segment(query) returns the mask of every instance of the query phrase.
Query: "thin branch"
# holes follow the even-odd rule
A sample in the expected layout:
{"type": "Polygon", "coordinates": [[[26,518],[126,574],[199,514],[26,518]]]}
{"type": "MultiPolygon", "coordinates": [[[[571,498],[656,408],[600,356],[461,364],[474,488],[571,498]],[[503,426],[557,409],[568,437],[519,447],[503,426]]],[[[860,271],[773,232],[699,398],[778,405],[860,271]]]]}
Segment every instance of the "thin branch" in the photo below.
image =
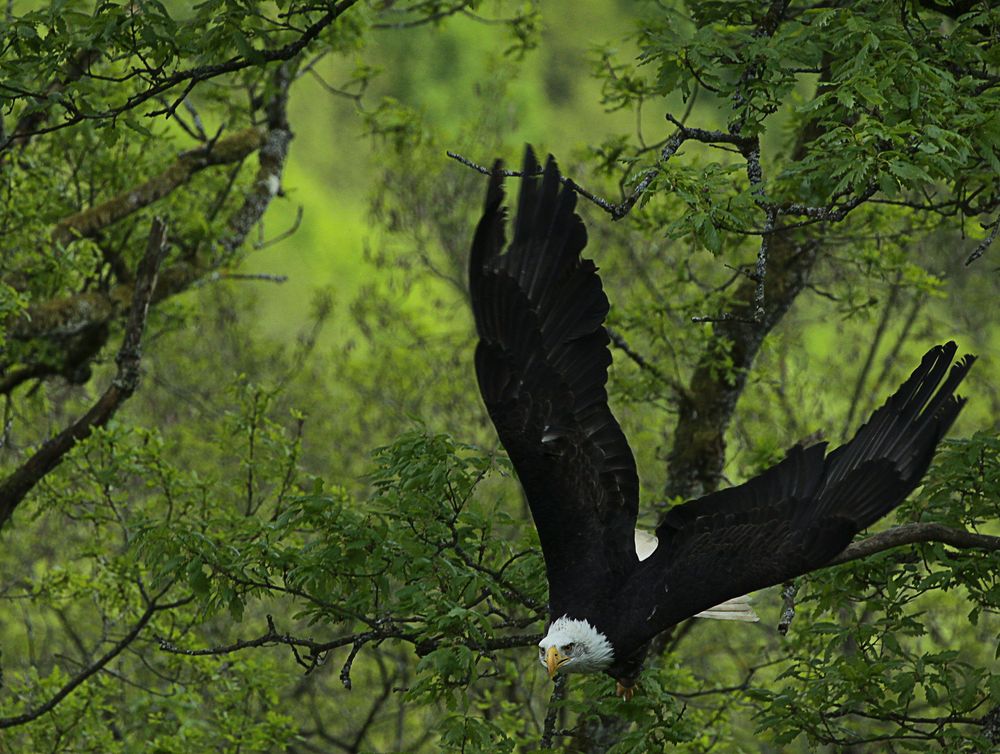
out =
{"type": "Polygon", "coordinates": [[[675,125],[685,140],[695,140],[707,144],[716,144],[721,143],[734,145],[741,151],[752,147],[758,143],[756,137],[746,137],[738,134],[719,131],[709,131],[704,129],[687,126],[667,112],[664,119],[675,125]]]}
{"type": "MultiPolygon", "coordinates": [[[[252,57],[235,57],[223,63],[202,66],[177,72],[152,84],[145,90],[132,95],[119,105],[98,112],[86,113],[75,111],[64,120],[54,125],[35,129],[19,136],[31,136],[43,134],[71,126],[88,119],[110,119],[134,109],[180,84],[199,83],[222,75],[236,72],[267,63],[291,60],[318,37],[323,30],[359,1],[357,0],[341,0],[312,25],[305,29],[299,38],[279,48],[257,50],[252,57]]],[[[0,153],[8,149],[13,141],[13,137],[9,137],[0,147],[0,153]]],[[[148,113],[149,116],[164,114],[164,110],[148,113]]]]}
{"type": "Polygon", "coordinates": [[[443,9],[435,13],[430,14],[424,17],[392,23],[381,22],[372,24],[370,28],[381,30],[399,30],[417,27],[433,23],[461,12],[467,8],[469,4],[468,0],[464,0],[454,5],[443,9]]]}
{"type": "Polygon", "coordinates": [[[904,545],[925,542],[939,542],[961,549],[980,549],[990,551],[1000,551],[1000,537],[980,534],[950,527],[937,523],[909,523],[892,528],[851,544],[826,565],[832,566],[867,557],[873,554],[904,545]]]}
{"type": "Polygon", "coordinates": [[[729,686],[703,689],[698,691],[690,692],[682,692],[666,691],[671,697],[682,699],[692,699],[711,695],[724,694],[729,694],[739,691],[746,691],[750,686],[751,681],[756,673],[760,670],[781,661],[782,660],[773,660],[748,668],[744,677],[740,683],[729,686]]]}
{"type": "Polygon", "coordinates": [[[278,243],[294,235],[300,227],[304,214],[304,209],[303,205],[299,205],[296,211],[296,215],[291,226],[287,229],[271,239],[262,240],[254,244],[254,250],[261,250],[278,243]]]}
{"type": "Polygon", "coordinates": [[[159,650],[173,654],[188,656],[219,656],[237,652],[247,649],[283,645],[291,647],[308,649],[312,657],[319,657],[328,651],[355,643],[365,634],[349,635],[322,642],[278,632],[271,616],[267,616],[269,629],[266,633],[254,639],[246,640],[238,640],[230,644],[201,649],[186,649],[175,645],[165,639],[159,639],[159,650]]]}
{"type": "Polygon", "coordinates": [[[555,676],[553,690],[548,705],[540,744],[542,748],[551,748],[552,744],[552,740],[556,733],[555,727],[561,702],[565,695],[566,690],[567,676],[560,673],[555,676]]]}
{"type": "Polygon", "coordinates": [[[777,627],[777,632],[783,636],[787,635],[789,629],[795,614],[795,598],[797,591],[797,584],[793,581],[789,581],[784,586],[782,592],[783,609],[777,627]]]}
{"type": "Polygon", "coordinates": [[[620,333],[609,327],[605,327],[611,341],[615,346],[626,354],[639,368],[649,372],[659,381],[668,386],[673,390],[681,393],[685,388],[678,382],[670,378],[661,371],[658,367],[647,360],[643,355],[632,348],[620,333]]]}
{"type": "MultiPolygon", "coordinates": [[[[560,181],[580,195],[589,200],[610,214],[614,219],[618,219],[619,206],[593,194],[577,184],[565,176],[560,175],[560,181]]],[[[472,169],[485,175],[491,175],[494,170],[476,163],[463,156],[449,150],[445,152],[447,156],[472,169]]],[[[500,168],[499,173],[505,177],[526,177],[523,172],[500,168]]],[[[541,170],[527,177],[543,175],[541,170]]]]}
{"type": "Polygon", "coordinates": [[[65,245],[77,237],[92,237],[104,228],[163,198],[188,181],[197,173],[211,166],[240,162],[263,145],[267,134],[263,129],[252,127],[224,139],[210,142],[205,146],[182,154],[177,160],[159,175],[139,185],[126,190],[98,205],[61,220],[55,227],[52,236],[56,244],[65,245]]]}
{"type": "MultiPolygon", "coordinates": [[[[52,95],[64,90],[67,85],[80,79],[91,65],[101,55],[98,49],[85,49],[77,52],[67,64],[66,69],[61,77],[51,83],[44,91],[33,97],[39,105],[45,105],[36,109],[32,109],[18,120],[9,138],[2,138],[6,135],[0,135],[3,140],[3,147],[0,147],[0,166],[6,156],[2,153],[9,146],[25,146],[36,129],[44,122],[52,105],[58,99],[52,95]]],[[[9,16],[11,11],[8,5],[9,16]]]]}
{"type": "Polygon", "coordinates": [[[120,406],[135,392],[139,382],[140,344],[159,269],[167,247],[166,224],[157,217],[152,224],[145,254],[138,267],[130,312],[121,347],[116,357],[117,373],[111,384],[86,414],[54,437],[45,442],[32,457],[0,483],[0,529],[9,520],[17,506],[34,486],[60,463],[68,452],[79,442],[87,438],[96,427],[104,426],[112,417],[120,406]]]}
{"type": "Polygon", "coordinates": [[[967,266],[981,257],[993,242],[995,241],[1000,230],[1000,216],[992,223],[992,229],[985,239],[976,247],[966,260],[965,265],[967,266]]]}
{"type": "Polygon", "coordinates": [[[282,284],[288,281],[288,276],[283,274],[263,273],[240,273],[221,271],[216,271],[205,277],[205,282],[216,282],[222,280],[264,281],[278,284],[282,284]]]}
{"type": "Polygon", "coordinates": [[[367,640],[364,638],[358,638],[353,643],[352,648],[340,672],[339,677],[346,690],[351,690],[352,684],[350,673],[355,659],[367,640]]]}
{"type": "Polygon", "coordinates": [[[19,715],[0,719],[0,729],[13,727],[31,722],[54,709],[59,703],[89,678],[100,671],[134,641],[158,611],[174,608],[180,603],[160,604],[151,602],[133,627],[101,657],[74,676],[44,703],[30,711],[19,715]]]}
{"type": "MultiPolygon", "coordinates": [[[[68,356],[55,365],[46,360],[26,365],[4,376],[0,383],[1,392],[8,393],[28,379],[39,379],[56,374],[65,374],[70,381],[82,382],[89,378],[87,364],[105,344],[108,325],[124,315],[132,294],[132,284],[121,283],[106,291],[86,290],[64,297],[51,299],[34,304],[10,326],[10,337],[20,340],[59,341],[59,348],[68,356]],[[72,338],[73,350],[68,352],[63,341],[72,338]],[[84,373],[82,380],[75,377],[78,373],[84,373]]],[[[162,269],[152,302],[155,303],[188,290],[228,262],[263,215],[273,198],[280,193],[281,178],[291,136],[286,116],[288,73],[283,65],[275,74],[274,96],[265,104],[268,130],[258,150],[259,167],[251,187],[245,194],[243,201],[228,219],[228,228],[215,243],[223,253],[203,253],[196,250],[162,269]]],[[[46,353],[52,350],[43,348],[37,352],[46,353]]]]}
{"type": "MultiPolygon", "coordinates": [[[[839,206],[817,207],[795,203],[790,203],[778,206],[779,214],[784,215],[802,215],[814,222],[838,222],[842,220],[854,209],[871,198],[878,190],[878,184],[873,182],[868,184],[861,193],[839,206]]],[[[800,223],[789,227],[801,227],[809,223],[800,223]]]]}
{"type": "MultiPolygon", "coordinates": [[[[322,662],[324,656],[330,651],[351,645],[353,650],[342,670],[341,679],[349,689],[349,676],[352,663],[359,650],[367,643],[395,639],[413,644],[420,655],[425,656],[439,647],[450,644],[442,638],[426,639],[414,633],[403,630],[402,621],[389,619],[373,621],[374,628],[363,632],[345,635],[326,641],[318,641],[278,631],[271,616],[267,616],[268,631],[257,638],[246,640],[241,639],[226,645],[197,649],[184,649],[162,638],[158,640],[160,649],[168,653],[189,656],[221,656],[249,649],[285,645],[295,650],[308,649],[307,662],[303,662],[296,654],[299,663],[311,670],[322,662]]],[[[483,652],[522,647],[535,644],[542,638],[539,633],[499,637],[483,641],[468,639],[461,640],[455,643],[483,652]]]]}

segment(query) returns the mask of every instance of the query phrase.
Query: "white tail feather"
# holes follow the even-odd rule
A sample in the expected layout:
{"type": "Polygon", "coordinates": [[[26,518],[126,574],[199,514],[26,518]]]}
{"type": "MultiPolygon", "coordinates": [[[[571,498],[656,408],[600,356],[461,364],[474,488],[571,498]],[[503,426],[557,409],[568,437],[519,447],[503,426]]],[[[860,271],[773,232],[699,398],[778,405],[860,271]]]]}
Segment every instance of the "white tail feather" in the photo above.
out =
{"type": "MultiPolygon", "coordinates": [[[[756,622],[760,619],[750,605],[749,595],[744,595],[727,601],[699,613],[695,617],[723,620],[731,620],[747,622],[756,622]]],[[[635,529],[635,546],[638,559],[642,561],[648,558],[656,549],[658,545],[658,539],[653,532],[635,529]]]]}
{"type": "Polygon", "coordinates": [[[697,614],[695,617],[722,620],[732,620],[748,622],[758,622],[759,618],[751,606],[749,596],[744,595],[739,597],[729,600],[697,614]]]}

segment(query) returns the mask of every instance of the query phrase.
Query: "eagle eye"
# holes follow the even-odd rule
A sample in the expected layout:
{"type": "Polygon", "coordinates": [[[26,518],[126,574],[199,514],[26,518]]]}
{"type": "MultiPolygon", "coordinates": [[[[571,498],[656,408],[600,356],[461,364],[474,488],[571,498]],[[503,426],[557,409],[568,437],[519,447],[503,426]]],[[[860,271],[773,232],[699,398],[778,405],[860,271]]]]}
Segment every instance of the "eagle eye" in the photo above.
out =
{"type": "Polygon", "coordinates": [[[572,642],[564,646],[563,650],[565,654],[569,655],[573,653],[575,648],[575,643],[572,642]]]}

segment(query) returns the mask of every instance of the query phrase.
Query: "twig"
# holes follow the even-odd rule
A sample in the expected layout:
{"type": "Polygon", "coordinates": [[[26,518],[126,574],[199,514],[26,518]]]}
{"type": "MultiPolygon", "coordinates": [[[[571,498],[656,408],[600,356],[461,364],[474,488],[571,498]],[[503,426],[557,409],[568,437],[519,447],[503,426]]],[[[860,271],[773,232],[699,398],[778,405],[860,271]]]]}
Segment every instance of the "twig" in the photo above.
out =
{"type": "Polygon", "coordinates": [[[255,639],[245,640],[240,639],[230,644],[201,649],[186,649],[175,645],[165,639],[159,639],[159,650],[174,654],[189,656],[219,656],[238,652],[246,649],[282,645],[291,647],[308,649],[311,657],[316,660],[328,651],[355,643],[362,635],[349,635],[322,642],[278,632],[273,621],[273,617],[267,615],[268,631],[255,639]]]}
{"type": "Polygon", "coordinates": [[[157,217],[152,224],[145,254],[138,267],[130,312],[121,347],[116,357],[117,373],[111,384],[86,414],[54,437],[45,442],[39,450],[0,484],[0,529],[10,519],[14,510],[32,488],[47,474],[58,465],[69,451],[79,442],[87,438],[96,427],[104,426],[124,402],[135,392],[139,380],[140,352],[139,348],[160,265],[167,247],[166,224],[157,217]]]}
{"type": "Polygon", "coordinates": [[[303,205],[299,205],[296,211],[296,215],[291,226],[287,229],[276,236],[270,239],[260,241],[254,245],[254,250],[260,250],[269,247],[294,235],[299,230],[304,213],[304,209],[303,205]]]}
{"type": "Polygon", "coordinates": [[[777,627],[777,632],[783,636],[787,635],[789,629],[795,614],[795,598],[798,588],[795,581],[788,581],[784,586],[782,591],[783,609],[777,627]]]}
{"type": "MultiPolygon", "coordinates": [[[[223,63],[201,66],[177,72],[150,85],[146,90],[135,93],[121,104],[99,112],[85,113],[76,110],[55,125],[37,128],[18,136],[34,136],[72,126],[85,120],[114,118],[145,103],[178,85],[191,81],[198,83],[226,74],[233,73],[265,63],[291,60],[318,37],[322,31],[358,2],[358,0],[341,0],[313,24],[304,30],[299,38],[279,48],[256,50],[252,57],[235,57],[223,63]]],[[[9,137],[0,147],[0,153],[8,149],[13,141],[13,137],[9,137]]],[[[166,112],[161,110],[146,114],[151,117],[166,112]]]]}
{"type": "Polygon", "coordinates": [[[53,242],[64,245],[78,237],[90,237],[96,235],[100,230],[159,200],[190,180],[195,174],[209,167],[241,161],[264,144],[266,133],[261,129],[253,127],[218,141],[185,153],[159,175],[138,186],[134,186],[98,205],[61,220],[55,227],[52,234],[53,242]]]}
{"type": "Polygon", "coordinates": [[[761,669],[780,662],[780,660],[772,660],[759,665],[753,666],[748,669],[743,679],[740,683],[729,686],[704,689],[693,692],[682,692],[666,691],[669,695],[675,698],[683,699],[687,700],[711,695],[722,694],[730,694],[734,692],[747,690],[754,675],[761,669]]]}
{"type": "MultiPolygon", "coordinates": [[[[162,638],[158,639],[160,651],[187,656],[219,656],[236,653],[248,649],[284,645],[296,652],[297,660],[309,670],[319,665],[327,652],[351,645],[353,649],[341,672],[341,680],[350,689],[349,675],[355,656],[366,643],[395,639],[414,645],[420,655],[424,656],[446,643],[443,639],[427,639],[402,629],[403,620],[383,619],[372,621],[374,628],[360,633],[343,635],[327,641],[319,641],[278,632],[272,618],[268,616],[268,631],[257,638],[246,640],[241,639],[226,645],[197,649],[182,648],[162,638]],[[302,661],[297,654],[298,649],[308,650],[307,662],[302,661]]],[[[538,633],[500,637],[482,641],[468,639],[456,643],[483,652],[534,645],[542,638],[538,633]]]]}
{"type": "Polygon", "coordinates": [[[965,265],[967,266],[982,256],[989,247],[995,240],[1000,230],[1000,216],[992,223],[992,229],[985,239],[976,247],[966,260],[965,265]]]}
{"type": "MultiPolygon", "coordinates": [[[[624,214],[619,215],[620,210],[619,206],[599,197],[580,186],[565,176],[560,175],[560,181],[585,198],[589,200],[609,213],[616,219],[624,214]]],[[[485,167],[474,162],[450,150],[446,152],[447,156],[485,175],[493,174],[493,169],[485,167]]],[[[523,172],[501,168],[499,172],[505,177],[526,177],[523,172]]],[[[544,173],[540,170],[535,173],[527,175],[527,177],[540,176],[544,173]]]]}
{"type": "Polygon", "coordinates": [[[288,281],[288,275],[265,273],[237,273],[220,271],[216,271],[206,277],[206,282],[213,282],[224,279],[235,280],[260,281],[282,284],[288,281]]]}
{"type": "Polygon", "coordinates": [[[412,28],[432,23],[453,15],[463,11],[469,4],[468,0],[461,0],[459,3],[423,17],[392,23],[379,22],[371,24],[371,29],[386,30],[398,30],[412,28]]]}
{"type": "Polygon", "coordinates": [[[623,352],[640,368],[647,371],[663,384],[668,385],[675,391],[683,391],[684,387],[676,381],[666,376],[658,367],[647,360],[643,355],[632,348],[620,333],[613,329],[606,326],[605,328],[612,343],[623,352]]]}
{"type": "Polygon", "coordinates": [[[73,677],[45,702],[32,710],[19,715],[0,719],[0,729],[13,727],[31,722],[54,709],[59,703],[89,678],[100,671],[134,641],[150,621],[156,612],[176,607],[182,603],[159,604],[151,602],[131,630],[98,659],[73,677]]]}
{"type": "Polygon", "coordinates": [[[350,676],[351,670],[355,659],[367,640],[363,638],[359,638],[354,641],[351,650],[341,670],[339,677],[346,690],[351,690],[352,686],[352,682],[350,676]]]}

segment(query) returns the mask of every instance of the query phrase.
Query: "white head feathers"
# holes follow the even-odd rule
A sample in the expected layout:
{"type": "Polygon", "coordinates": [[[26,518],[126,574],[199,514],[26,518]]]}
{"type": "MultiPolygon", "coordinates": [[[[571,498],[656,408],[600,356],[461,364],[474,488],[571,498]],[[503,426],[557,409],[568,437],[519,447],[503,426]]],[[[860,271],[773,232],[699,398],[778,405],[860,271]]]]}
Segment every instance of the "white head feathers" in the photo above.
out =
{"type": "Polygon", "coordinates": [[[606,636],[587,621],[563,616],[554,621],[550,626],[546,635],[539,643],[539,659],[542,664],[546,666],[546,654],[551,647],[556,647],[559,656],[566,661],[560,663],[559,668],[562,672],[590,673],[604,670],[610,666],[614,659],[614,650],[606,636]]]}

